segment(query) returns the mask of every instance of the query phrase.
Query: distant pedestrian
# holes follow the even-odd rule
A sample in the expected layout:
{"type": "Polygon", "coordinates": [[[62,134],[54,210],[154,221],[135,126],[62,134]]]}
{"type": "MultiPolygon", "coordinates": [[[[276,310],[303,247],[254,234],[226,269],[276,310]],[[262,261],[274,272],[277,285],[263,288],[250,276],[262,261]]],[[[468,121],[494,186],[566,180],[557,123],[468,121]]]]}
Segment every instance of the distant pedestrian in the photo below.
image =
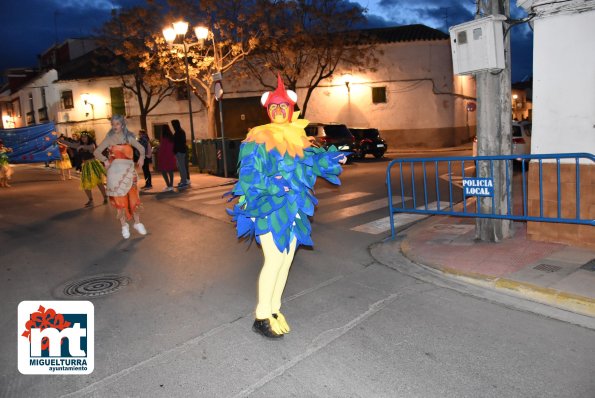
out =
{"type": "Polygon", "coordinates": [[[139,142],[145,149],[145,160],[142,169],[145,181],[145,185],[140,189],[144,190],[148,190],[152,189],[152,181],[150,169],[150,165],[152,162],[152,148],[149,136],[145,130],[141,129],[139,132],[139,142]]]}
{"type": "Polygon", "coordinates": [[[181,127],[179,120],[172,120],[171,123],[175,133],[174,136],[174,150],[176,158],[177,166],[179,171],[180,177],[180,183],[178,184],[178,188],[184,188],[188,187],[190,182],[188,172],[186,166],[187,145],[186,142],[186,133],[181,127]]]}
{"type": "MultiPolygon", "coordinates": [[[[72,179],[71,174],[71,170],[72,166],[68,152],[68,146],[64,143],[59,140],[58,145],[61,157],[61,159],[55,162],[56,168],[60,169],[61,173],[61,178],[64,182],[66,175],[70,181],[72,179]]],[[[60,139],[64,140],[64,136],[61,136],[60,139]]]]}
{"type": "MultiPolygon", "coordinates": [[[[71,157],[71,161],[72,165],[76,172],[82,172],[82,160],[80,157],[79,151],[73,147],[69,146],[69,156],[71,157]]],[[[72,144],[77,145],[80,143],[80,135],[75,132],[70,139],[66,138],[66,140],[72,144]]],[[[80,134],[88,134],[88,132],[84,131],[80,134]]]]}
{"type": "Polygon", "coordinates": [[[94,151],[94,156],[105,163],[107,171],[107,193],[110,199],[110,203],[117,209],[117,217],[120,221],[122,228],[121,232],[124,239],[128,239],[130,235],[128,220],[134,219],[133,227],[140,235],[146,235],[147,231],[145,227],[140,221],[139,209],[141,204],[137,186],[138,177],[135,168],[137,166],[142,168],[145,156],[145,150],[126,126],[125,118],[121,115],[114,115],[111,119],[112,127],[104,140],[94,151]],[[139,151],[139,158],[137,164],[133,161],[133,147],[139,151]],[[107,148],[109,152],[109,158],[105,157],[102,153],[107,148]]]}
{"type": "Polygon", "coordinates": [[[174,185],[174,171],[176,167],[176,160],[174,150],[174,137],[168,125],[164,125],[162,131],[160,143],[157,154],[157,164],[158,168],[162,173],[163,179],[165,180],[166,186],[163,190],[163,192],[170,192],[174,190],[173,183],[174,185]]]}
{"type": "Polygon", "coordinates": [[[0,187],[5,188],[11,187],[8,182],[13,174],[13,170],[11,165],[9,163],[9,159],[7,153],[12,152],[12,149],[4,146],[3,142],[0,138],[0,187]]]}
{"type": "Polygon", "coordinates": [[[71,141],[61,140],[62,143],[75,150],[81,162],[81,180],[80,187],[85,193],[88,199],[84,207],[94,207],[94,202],[92,192],[93,188],[97,187],[100,191],[103,197],[103,204],[107,204],[108,200],[107,194],[105,189],[106,171],[102,163],[95,159],[93,153],[96,148],[95,142],[88,132],[83,132],[80,137],[80,141],[71,141]]]}

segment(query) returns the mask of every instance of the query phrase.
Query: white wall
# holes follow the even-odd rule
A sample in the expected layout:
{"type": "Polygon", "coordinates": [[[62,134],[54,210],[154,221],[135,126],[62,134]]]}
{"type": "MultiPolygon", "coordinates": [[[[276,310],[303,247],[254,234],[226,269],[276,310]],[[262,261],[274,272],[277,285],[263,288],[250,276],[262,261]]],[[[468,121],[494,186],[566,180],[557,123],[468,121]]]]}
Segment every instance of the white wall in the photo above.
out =
{"type": "Polygon", "coordinates": [[[102,140],[110,127],[108,118],[111,116],[111,106],[110,87],[117,87],[121,86],[121,82],[119,78],[113,77],[88,80],[57,81],[54,86],[59,99],[55,107],[54,119],[56,122],[57,130],[61,133],[71,136],[73,132],[85,129],[94,129],[98,141],[102,140]],[[60,100],[62,91],[72,90],[74,108],[70,109],[63,109],[60,100]],[[88,99],[87,104],[84,103],[83,94],[88,94],[88,99]]]}
{"type": "MultiPolygon", "coordinates": [[[[54,119],[57,123],[57,130],[69,136],[74,132],[84,129],[94,129],[98,143],[103,139],[111,127],[109,119],[111,115],[111,104],[110,87],[121,87],[122,83],[120,77],[108,77],[89,80],[58,81],[54,86],[58,97],[54,119]],[[60,102],[60,93],[66,90],[71,90],[73,94],[74,109],[62,109],[60,102]],[[88,94],[89,99],[85,105],[82,94],[88,94]]],[[[167,98],[150,113],[147,119],[147,129],[152,138],[153,124],[167,124],[173,119],[180,120],[182,127],[186,130],[188,139],[190,139],[190,127],[187,100],[177,101],[175,95],[167,98]]],[[[140,112],[136,96],[125,88],[126,117],[128,129],[136,134],[141,127],[140,122],[140,112]]],[[[204,128],[205,112],[200,112],[201,108],[199,101],[194,97],[193,107],[195,134],[196,139],[206,138],[207,132],[204,128]]]]}
{"type": "Polygon", "coordinates": [[[563,153],[584,152],[595,153],[595,10],[581,13],[549,15],[534,22],[534,69],[533,92],[533,122],[532,153],[563,153]]]}
{"type": "MultiPolygon", "coordinates": [[[[324,81],[314,92],[308,106],[306,118],[314,122],[339,122],[352,126],[375,127],[381,130],[434,129],[471,126],[475,126],[475,113],[466,114],[465,105],[469,100],[451,95],[454,93],[475,97],[475,84],[472,78],[453,76],[449,40],[381,44],[377,48],[384,53],[379,55],[377,70],[363,73],[348,69],[338,69],[333,78],[324,81]],[[372,104],[372,87],[387,87],[387,103],[372,104]],[[344,82],[344,73],[352,74],[349,93],[344,82]]],[[[121,80],[117,77],[87,80],[57,81],[47,92],[53,102],[48,104],[50,120],[55,120],[59,131],[68,135],[83,128],[94,129],[100,141],[110,129],[109,118],[111,114],[110,87],[121,87],[121,80]],[[63,110],[60,103],[60,92],[70,89],[73,93],[74,109],[63,110]],[[94,106],[84,105],[82,94],[89,94],[89,102],[94,106]]],[[[172,119],[179,119],[190,140],[190,128],[187,100],[178,101],[174,93],[152,110],[147,119],[147,130],[152,137],[154,124],[169,124],[172,119]]],[[[253,80],[232,81],[234,75],[230,74],[224,77],[226,93],[224,98],[259,96],[266,90],[253,80]]],[[[199,100],[193,97],[192,103],[195,139],[207,138],[207,114],[199,100]]],[[[135,96],[125,90],[127,121],[130,131],[137,132],[140,128],[139,107],[135,96]]],[[[303,105],[306,89],[298,89],[298,104],[303,105]]],[[[27,103],[22,101],[25,117],[27,103]]],[[[51,71],[53,80],[57,79],[55,71],[51,71]]]]}
{"type": "Polygon", "coordinates": [[[453,78],[450,54],[449,40],[442,41],[423,41],[385,44],[378,47],[385,52],[380,56],[377,70],[364,73],[347,70],[342,71],[353,74],[349,93],[343,81],[342,72],[336,73],[330,87],[325,87],[315,90],[307,111],[306,117],[310,120],[318,122],[336,122],[365,127],[376,127],[382,130],[437,128],[454,126],[457,120],[455,106],[456,99],[449,94],[440,95],[433,92],[449,93],[453,91],[453,78]],[[372,104],[372,87],[386,87],[387,95],[387,102],[382,104],[372,104]]]}
{"type": "MultiPolygon", "coordinates": [[[[451,58],[450,41],[446,39],[441,41],[421,41],[381,44],[377,46],[379,62],[376,66],[376,71],[369,70],[364,72],[338,67],[333,77],[322,82],[312,93],[305,116],[310,121],[323,123],[334,122],[361,127],[375,127],[381,130],[423,129],[450,127],[465,127],[467,122],[472,126],[476,125],[475,114],[470,112],[468,122],[465,107],[468,100],[450,94],[454,93],[475,97],[475,81],[470,77],[453,76],[451,58]],[[378,104],[372,103],[372,87],[386,87],[387,102],[378,104]],[[348,72],[351,76],[349,90],[345,84],[344,76],[348,72]]],[[[250,91],[250,95],[260,95],[266,90],[253,82],[244,81],[241,86],[232,88],[227,98],[237,96],[232,90],[250,91]]],[[[297,88],[298,104],[301,109],[306,95],[306,88],[297,88]]]]}
{"type": "Polygon", "coordinates": [[[39,109],[43,107],[42,94],[42,88],[45,88],[47,114],[49,121],[54,120],[52,116],[52,110],[57,98],[53,83],[57,78],[57,73],[54,69],[47,72],[30,81],[17,92],[11,95],[11,100],[18,98],[20,103],[21,111],[21,118],[14,117],[14,127],[27,127],[26,114],[31,111],[30,106],[29,95],[31,94],[33,98],[33,109],[36,124],[40,123],[39,113],[39,109]]]}

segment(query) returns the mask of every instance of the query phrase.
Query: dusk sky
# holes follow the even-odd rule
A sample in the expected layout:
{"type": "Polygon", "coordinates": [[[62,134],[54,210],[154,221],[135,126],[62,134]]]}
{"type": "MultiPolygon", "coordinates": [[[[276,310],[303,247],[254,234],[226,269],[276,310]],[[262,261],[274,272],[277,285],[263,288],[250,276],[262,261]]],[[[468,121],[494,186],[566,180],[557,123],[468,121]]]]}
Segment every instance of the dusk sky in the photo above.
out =
{"type": "MultiPolygon", "coordinates": [[[[111,9],[145,4],[145,0],[12,0],[4,2],[0,14],[0,24],[4,32],[1,45],[0,71],[12,67],[29,67],[37,65],[37,55],[49,48],[56,42],[61,42],[68,38],[91,36],[95,29],[110,18],[111,9]]],[[[371,27],[406,25],[420,23],[447,32],[447,27],[471,20],[475,11],[475,0],[469,0],[352,0],[351,3],[356,3],[368,10],[367,16],[371,27]]],[[[532,33],[526,23],[511,29],[512,49],[512,72],[513,82],[521,80],[532,74],[532,33]]],[[[514,0],[511,4],[513,18],[521,18],[525,16],[524,10],[516,8],[514,0]]]]}

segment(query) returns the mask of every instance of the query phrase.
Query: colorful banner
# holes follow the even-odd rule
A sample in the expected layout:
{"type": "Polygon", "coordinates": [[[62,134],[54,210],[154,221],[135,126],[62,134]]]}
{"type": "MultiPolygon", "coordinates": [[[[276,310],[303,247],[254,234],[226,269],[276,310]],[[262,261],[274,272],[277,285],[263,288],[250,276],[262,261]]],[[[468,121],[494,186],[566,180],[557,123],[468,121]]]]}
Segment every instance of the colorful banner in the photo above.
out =
{"type": "Polygon", "coordinates": [[[53,122],[44,124],[36,125],[30,127],[0,130],[0,138],[4,142],[4,146],[12,149],[12,152],[7,153],[10,163],[35,163],[56,160],[61,158],[58,146],[56,143],[58,136],[53,122]]]}

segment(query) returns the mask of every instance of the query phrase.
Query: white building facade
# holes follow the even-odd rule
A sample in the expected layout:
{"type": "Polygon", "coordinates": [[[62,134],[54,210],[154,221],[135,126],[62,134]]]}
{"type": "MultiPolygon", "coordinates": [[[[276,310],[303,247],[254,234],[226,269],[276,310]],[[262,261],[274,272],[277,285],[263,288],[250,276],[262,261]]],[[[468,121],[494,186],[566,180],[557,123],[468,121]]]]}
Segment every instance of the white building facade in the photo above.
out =
{"type": "MultiPolygon", "coordinates": [[[[422,25],[407,26],[372,30],[379,63],[372,69],[363,72],[339,66],[333,77],[324,81],[314,91],[308,104],[306,118],[312,122],[341,123],[354,127],[374,127],[379,129],[391,148],[425,147],[429,148],[453,146],[470,141],[475,134],[475,108],[467,106],[475,100],[475,81],[469,76],[453,76],[449,35],[422,25]]],[[[91,129],[95,131],[97,139],[101,141],[109,129],[109,117],[115,113],[125,113],[130,131],[137,131],[140,127],[140,109],[135,95],[122,87],[121,78],[112,76],[94,77],[91,72],[82,75],[72,74],[63,75],[53,68],[10,95],[12,101],[17,97],[24,117],[12,116],[12,124],[4,126],[20,127],[32,124],[33,119],[26,120],[30,105],[29,94],[33,93],[33,113],[42,108],[40,87],[44,87],[48,120],[54,121],[59,132],[69,136],[78,131],[91,129]]],[[[254,126],[258,117],[247,115],[240,103],[248,103],[252,108],[251,112],[267,116],[258,103],[260,96],[266,89],[253,81],[233,82],[231,74],[224,77],[225,92],[223,103],[226,137],[243,138],[249,128],[254,126]]],[[[178,118],[190,139],[190,126],[187,99],[176,90],[149,113],[147,120],[147,129],[150,136],[158,138],[162,126],[178,118]]],[[[199,99],[192,97],[192,103],[195,139],[207,139],[207,114],[199,99]]],[[[306,89],[298,86],[298,106],[302,107],[306,89]]],[[[37,115],[33,123],[41,122],[37,115]]]]}
{"type": "MultiPolygon", "coordinates": [[[[575,153],[584,152],[595,154],[595,46],[593,40],[595,36],[595,1],[574,0],[563,2],[553,2],[545,0],[516,1],[522,7],[535,16],[533,20],[534,32],[533,128],[531,146],[531,152],[535,154],[556,153],[575,153]]],[[[595,247],[595,230],[592,226],[560,225],[553,226],[546,223],[529,223],[528,233],[532,238],[595,247]]],[[[580,167],[580,218],[595,219],[595,164],[585,161],[580,167]]],[[[576,213],[576,194],[564,194],[576,192],[576,166],[572,164],[561,164],[561,187],[563,198],[563,213],[571,217],[576,213]]],[[[554,190],[544,190],[545,215],[555,216],[558,190],[553,185],[554,190]]],[[[529,176],[530,192],[536,192],[539,187],[538,168],[533,167],[529,176]]],[[[556,181],[556,164],[545,164],[543,170],[544,179],[552,178],[556,181]]],[[[530,200],[529,206],[538,212],[540,201],[530,200]]]]}

